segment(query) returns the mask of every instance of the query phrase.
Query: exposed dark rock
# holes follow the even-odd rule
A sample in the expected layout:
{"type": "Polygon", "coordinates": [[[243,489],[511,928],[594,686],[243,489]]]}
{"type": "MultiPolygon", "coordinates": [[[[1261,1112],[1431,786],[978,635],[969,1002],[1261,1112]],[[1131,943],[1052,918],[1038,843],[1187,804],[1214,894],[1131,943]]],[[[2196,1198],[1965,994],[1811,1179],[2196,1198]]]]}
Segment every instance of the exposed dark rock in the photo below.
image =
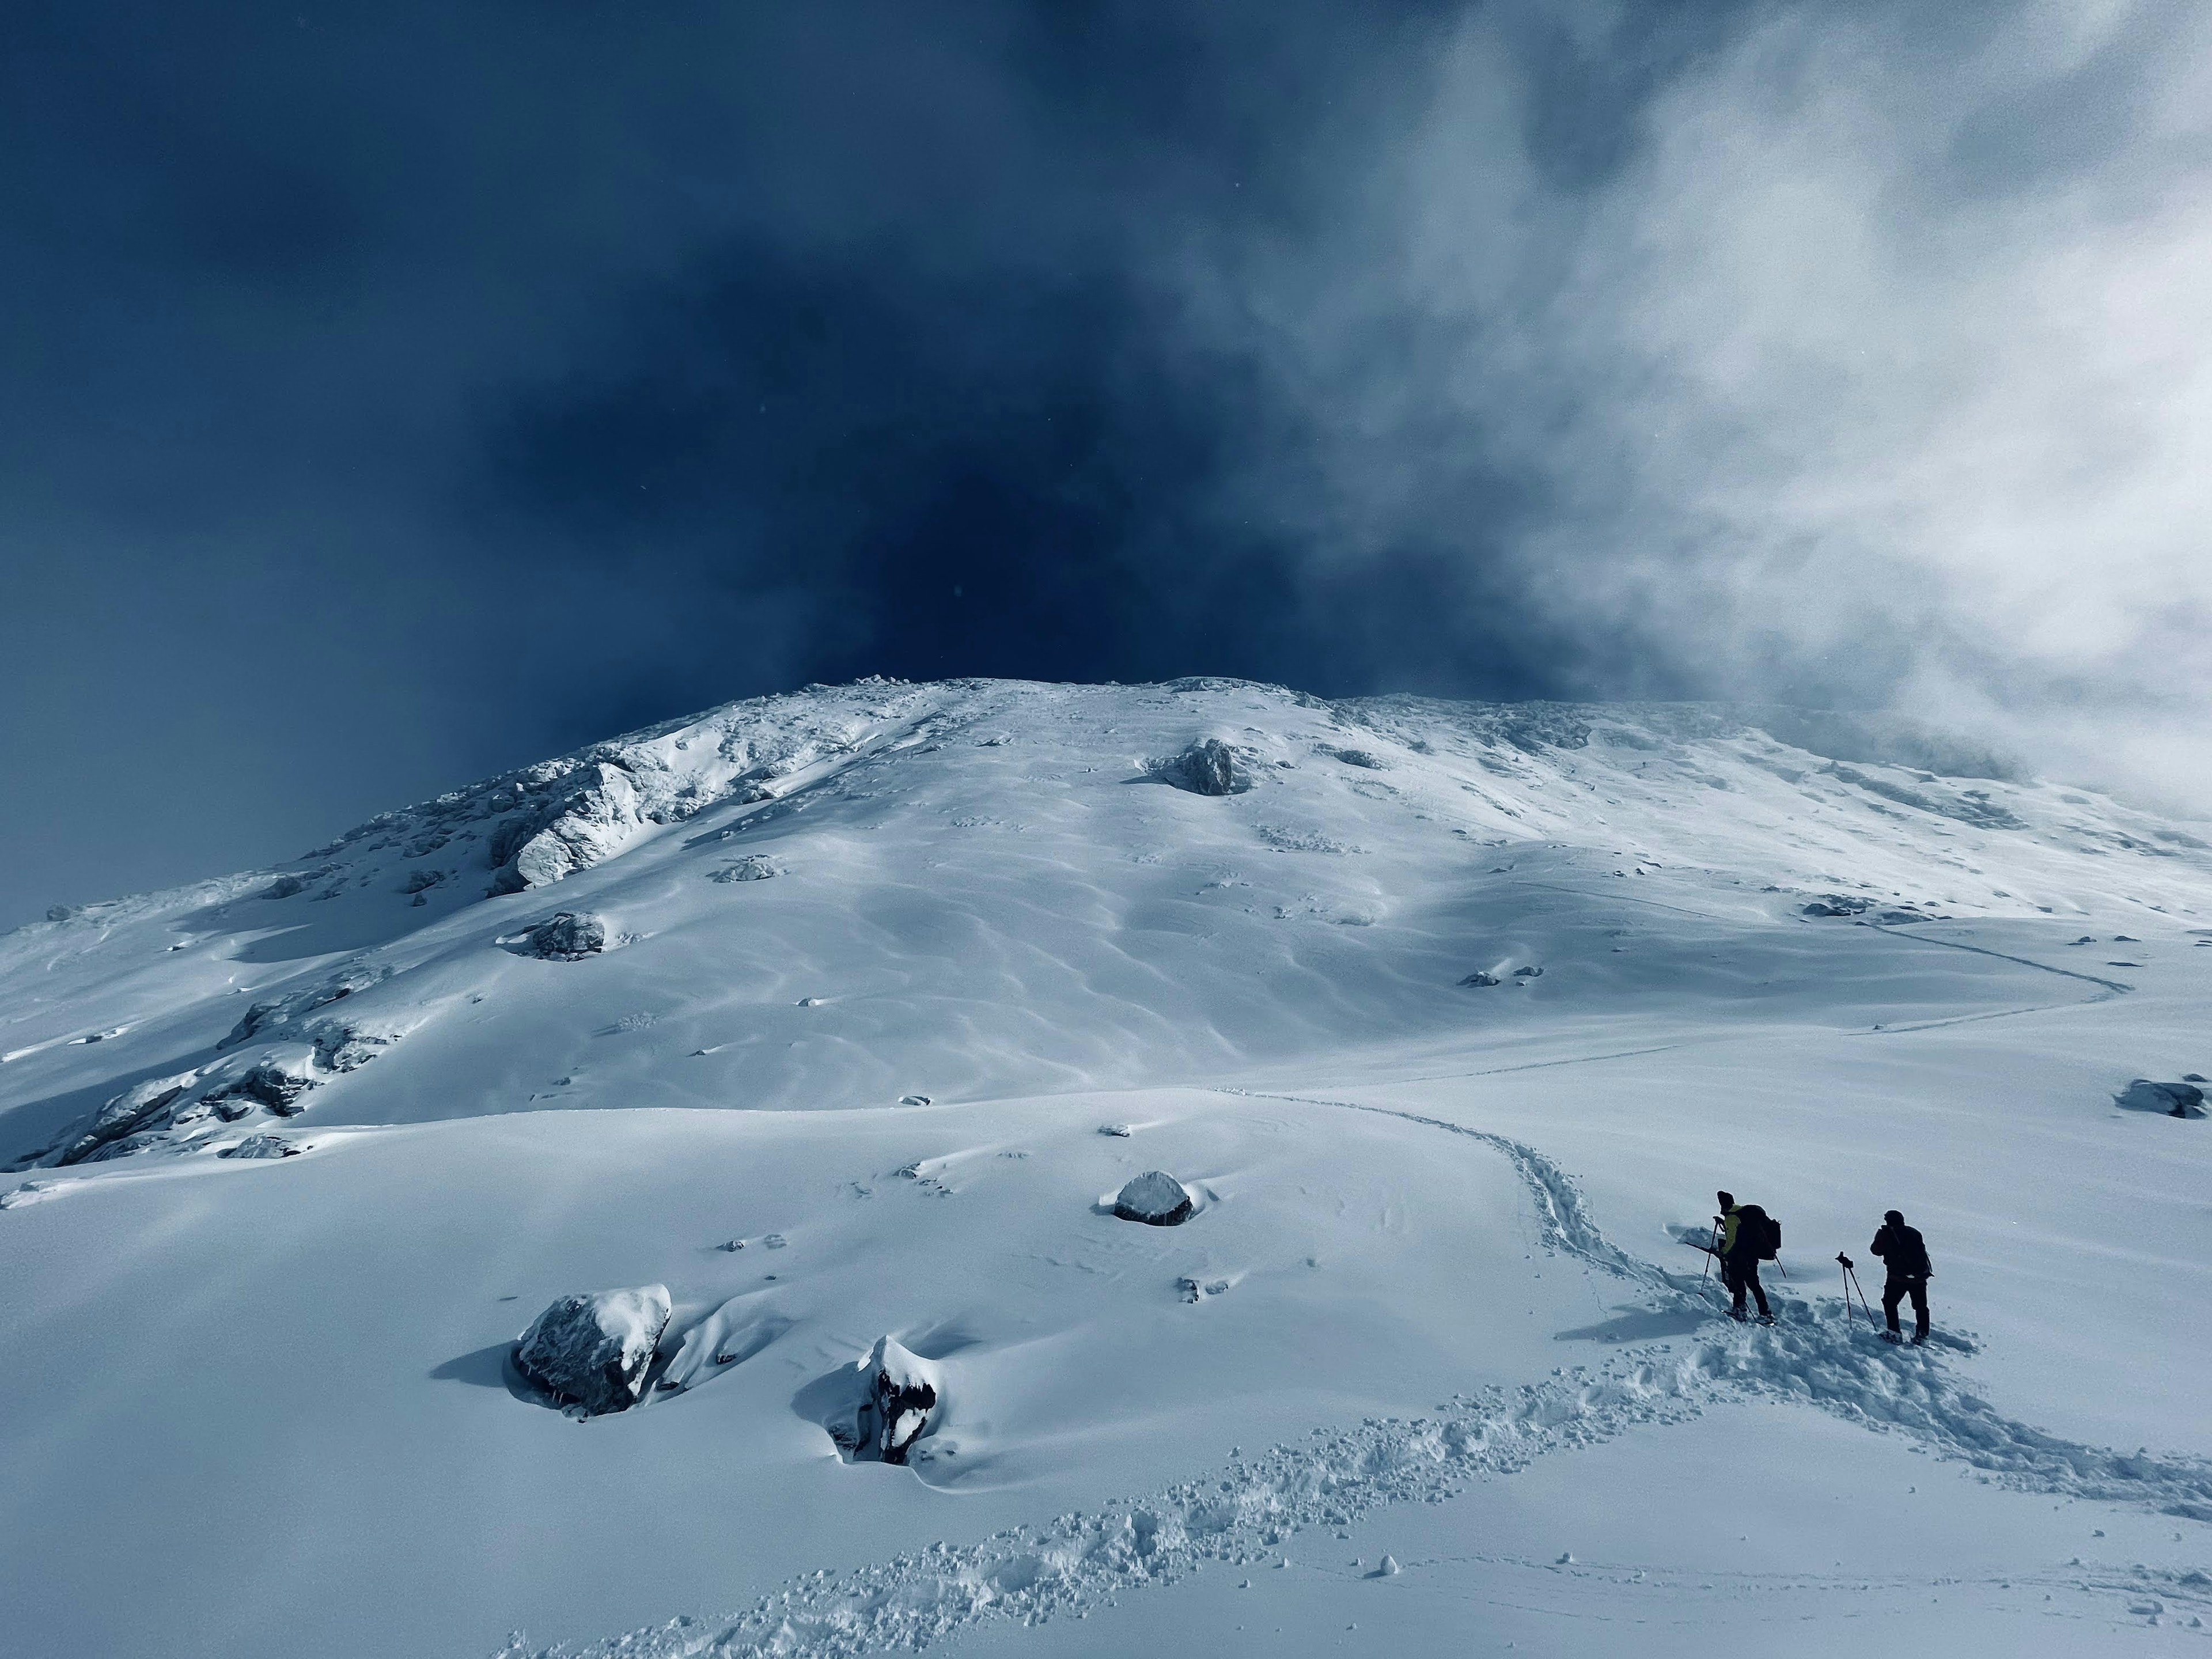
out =
{"type": "Polygon", "coordinates": [[[272,1000],[253,1003],[217,1048],[230,1048],[258,1036],[277,1033],[291,1035],[286,1029],[307,1014],[366,989],[390,976],[390,968],[374,969],[358,963],[340,970],[315,987],[272,1000]]]}
{"type": "Polygon", "coordinates": [[[306,884],[297,877],[285,873],[277,877],[256,896],[266,900],[279,900],[295,896],[305,890],[306,884]]]}
{"type": "Polygon", "coordinates": [[[1517,979],[1530,979],[1541,976],[1545,971],[1541,967],[1534,965],[1525,965],[1513,969],[1513,976],[1517,979]]]}
{"type": "Polygon", "coordinates": [[[783,872],[769,858],[754,854],[709,873],[709,879],[720,883],[748,882],[772,878],[783,872]]]}
{"type": "Polygon", "coordinates": [[[278,1158],[297,1156],[301,1149],[275,1135],[264,1133],[250,1135],[234,1146],[222,1150],[216,1154],[220,1158],[251,1160],[278,1158]]]}
{"type": "Polygon", "coordinates": [[[939,1403],[941,1378],[937,1365],[915,1355],[887,1335],[879,1339],[870,1358],[869,1404],[860,1423],[863,1443],[872,1449],[875,1458],[887,1463],[904,1465],[916,1441],[929,1431],[939,1403]]]}
{"type": "Polygon", "coordinates": [[[2183,1081],[2192,1084],[2205,1084],[2208,1080],[2203,1075],[2192,1072],[2183,1074],[2183,1081]]]}
{"type": "Polygon", "coordinates": [[[88,1161],[104,1148],[153,1123],[180,1098],[197,1079],[198,1073],[190,1072],[168,1077],[145,1080],[111,1098],[88,1119],[47,1150],[40,1160],[54,1165],[66,1165],[88,1161]]]}
{"type": "Polygon", "coordinates": [[[1194,743],[1160,771],[1165,780],[1189,792],[1209,796],[1225,796],[1249,787],[1229,747],[1218,738],[1210,738],[1194,743]]]}
{"type": "Polygon", "coordinates": [[[219,1092],[207,1097],[228,1121],[245,1112],[221,1112],[220,1103],[236,1102],[245,1109],[251,1109],[250,1103],[264,1106],[280,1115],[294,1115],[305,1109],[299,1102],[319,1081],[305,1064],[289,1064],[271,1059],[257,1065],[219,1092]]]}
{"type": "Polygon", "coordinates": [[[528,953],[544,959],[573,962],[605,950],[607,932],[601,919],[588,913],[562,912],[527,931],[523,941],[528,953]]]}
{"type": "Polygon", "coordinates": [[[518,1372],[565,1408],[582,1418],[626,1410],[641,1396],[659,1339],[669,1322],[673,1306],[666,1287],[656,1283],[641,1287],[566,1296],[550,1304],[518,1341],[514,1356],[518,1372]]]}
{"type": "Polygon", "coordinates": [[[1852,896],[1829,895],[1804,906],[1801,914],[1814,917],[1843,917],[1860,915],[1869,908],[1869,900],[1852,896]]]}
{"type": "Polygon", "coordinates": [[[2206,1115],[2203,1090],[2191,1082],[2159,1082],[2137,1078],[2115,1097],[2115,1103],[2124,1109],[2150,1112],[2178,1118],[2202,1118],[2206,1115]]]}
{"type": "Polygon", "coordinates": [[[1366,769],[1387,769],[1383,762],[1371,752],[1356,748],[1342,748],[1322,744],[1317,746],[1320,752],[1344,764],[1366,769]]]}
{"type": "Polygon", "coordinates": [[[1501,982],[1498,977],[1486,971],[1477,970],[1462,978],[1458,983],[1461,987],[1475,988],[1489,988],[1497,986],[1501,982]]]}
{"type": "Polygon", "coordinates": [[[1153,1170],[1134,1176],[1121,1188],[1112,1210],[1116,1218],[1156,1226],[1179,1225],[1189,1218],[1195,1209],[1189,1194],[1176,1178],[1164,1171],[1153,1170]]]}

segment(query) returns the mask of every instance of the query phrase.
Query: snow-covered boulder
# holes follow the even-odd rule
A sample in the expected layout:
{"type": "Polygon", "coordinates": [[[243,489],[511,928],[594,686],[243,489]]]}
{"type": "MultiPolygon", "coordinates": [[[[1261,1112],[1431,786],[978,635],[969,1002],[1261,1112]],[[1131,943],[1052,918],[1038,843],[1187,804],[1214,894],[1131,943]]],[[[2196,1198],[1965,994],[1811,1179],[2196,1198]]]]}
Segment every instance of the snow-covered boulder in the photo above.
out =
{"type": "Polygon", "coordinates": [[[1249,787],[1236,763],[1232,751],[1219,738],[1209,738],[1194,744],[1161,770],[1161,775],[1177,787],[1201,795],[1223,796],[1239,792],[1249,787]]]}
{"type": "Polygon", "coordinates": [[[607,935],[603,920],[589,913],[562,912],[530,929],[521,941],[527,953],[544,959],[573,962],[605,950],[607,935]]]}
{"type": "Polygon", "coordinates": [[[1461,987],[1479,988],[1496,987],[1501,982],[1497,976],[1484,970],[1476,970],[1462,978],[1458,983],[1461,987]]]}
{"type": "Polygon", "coordinates": [[[599,1415],[627,1409],[640,1398],[661,1335],[672,1317],[672,1304],[666,1286],[655,1283],[641,1287],[566,1296],[550,1304],[520,1340],[514,1354],[516,1369],[530,1382],[581,1416],[599,1415]]]}
{"type": "Polygon", "coordinates": [[[256,1160],[282,1158],[298,1155],[300,1149],[276,1135],[263,1133],[251,1135],[234,1146],[220,1151],[216,1156],[228,1159],[256,1160]]]}
{"type": "Polygon", "coordinates": [[[1120,1189],[1112,1209],[1116,1218],[1156,1226],[1179,1225],[1194,1213],[1194,1206],[1189,1194],[1179,1181],[1164,1171],[1152,1170],[1133,1178],[1120,1189]]]}
{"type": "Polygon", "coordinates": [[[865,1441],[877,1460],[893,1464],[904,1464],[915,1442],[929,1431],[942,1396],[942,1374],[939,1365],[911,1352],[887,1334],[878,1340],[869,1358],[869,1407],[863,1425],[865,1441]]]}
{"type": "Polygon", "coordinates": [[[779,866],[768,857],[752,854],[710,872],[708,879],[723,884],[755,881],[773,878],[782,873],[779,866]]]}
{"type": "Polygon", "coordinates": [[[2125,1109],[2151,1112],[2179,1118],[2201,1118],[2206,1115],[2203,1091],[2194,1084],[2185,1082],[2160,1082],[2137,1078],[2116,1097],[2116,1104],[2125,1109]]]}

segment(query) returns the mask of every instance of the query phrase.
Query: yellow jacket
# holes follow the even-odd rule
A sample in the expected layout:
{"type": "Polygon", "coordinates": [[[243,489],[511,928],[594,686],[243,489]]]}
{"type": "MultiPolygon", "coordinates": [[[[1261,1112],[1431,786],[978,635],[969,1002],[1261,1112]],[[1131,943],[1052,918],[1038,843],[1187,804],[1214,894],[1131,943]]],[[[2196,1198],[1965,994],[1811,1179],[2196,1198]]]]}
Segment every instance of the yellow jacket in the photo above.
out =
{"type": "Polygon", "coordinates": [[[1741,1218],[1740,1207],[1733,1206],[1725,1212],[1721,1242],[1717,1252],[1723,1256],[1730,1255],[1734,1249],[1741,1218]]]}

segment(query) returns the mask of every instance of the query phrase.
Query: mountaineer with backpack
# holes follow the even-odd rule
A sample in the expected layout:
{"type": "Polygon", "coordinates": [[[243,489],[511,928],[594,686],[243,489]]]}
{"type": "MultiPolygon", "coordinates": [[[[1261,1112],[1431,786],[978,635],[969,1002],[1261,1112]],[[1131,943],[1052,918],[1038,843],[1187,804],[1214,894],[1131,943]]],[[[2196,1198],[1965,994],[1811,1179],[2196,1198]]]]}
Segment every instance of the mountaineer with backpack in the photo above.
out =
{"type": "Polygon", "coordinates": [[[1909,1297],[1916,1316],[1916,1332],[1911,1341],[1917,1346],[1926,1343],[1930,1324],[1926,1286],[1933,1269],[1922,1235],[1917,1230],[1906,1225],[1901,1212],[1893,1209],[1885,1213],[1884,1223],[1869,1246],[1871,1254],[1884,1260],[1887,1270],[1883,1304],[1887,1324],[1884,1339],[1893,1343],[1900,1341],[1899,1302],[1909,1297]]]}
{"type": "Polygon", "coordinates": [[[1732,1297],[1731,1317],[1745,1321],[1747,1292],[1757,1301],[1759,1322],[1771,1324],[1774,1321],[1758,1273],[1760,1261],[1777,1259],[1781,1242],[1779,1225],[1759,1205],[1738,1205],[1731,1194],[1722,1190],[1717,1195],[1723,1213],[1716,1217],[1716,1240],[1710,1251],[1721,1263],[1723,1281],[1732,1297]]]}

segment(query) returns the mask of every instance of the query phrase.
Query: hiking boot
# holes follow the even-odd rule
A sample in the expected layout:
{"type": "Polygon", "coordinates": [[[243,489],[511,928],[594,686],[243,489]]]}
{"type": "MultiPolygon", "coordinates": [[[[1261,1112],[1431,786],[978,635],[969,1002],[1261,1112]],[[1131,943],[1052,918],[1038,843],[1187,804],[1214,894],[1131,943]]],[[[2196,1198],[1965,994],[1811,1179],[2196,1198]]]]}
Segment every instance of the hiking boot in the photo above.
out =
{"type": "Polygon", "coordinates": [[[1881,1333],[1882,1340],[1892,1344],[1900,1344],[1904,1339],[1899,1331],[1885,1331],[1881,1333]]]}

